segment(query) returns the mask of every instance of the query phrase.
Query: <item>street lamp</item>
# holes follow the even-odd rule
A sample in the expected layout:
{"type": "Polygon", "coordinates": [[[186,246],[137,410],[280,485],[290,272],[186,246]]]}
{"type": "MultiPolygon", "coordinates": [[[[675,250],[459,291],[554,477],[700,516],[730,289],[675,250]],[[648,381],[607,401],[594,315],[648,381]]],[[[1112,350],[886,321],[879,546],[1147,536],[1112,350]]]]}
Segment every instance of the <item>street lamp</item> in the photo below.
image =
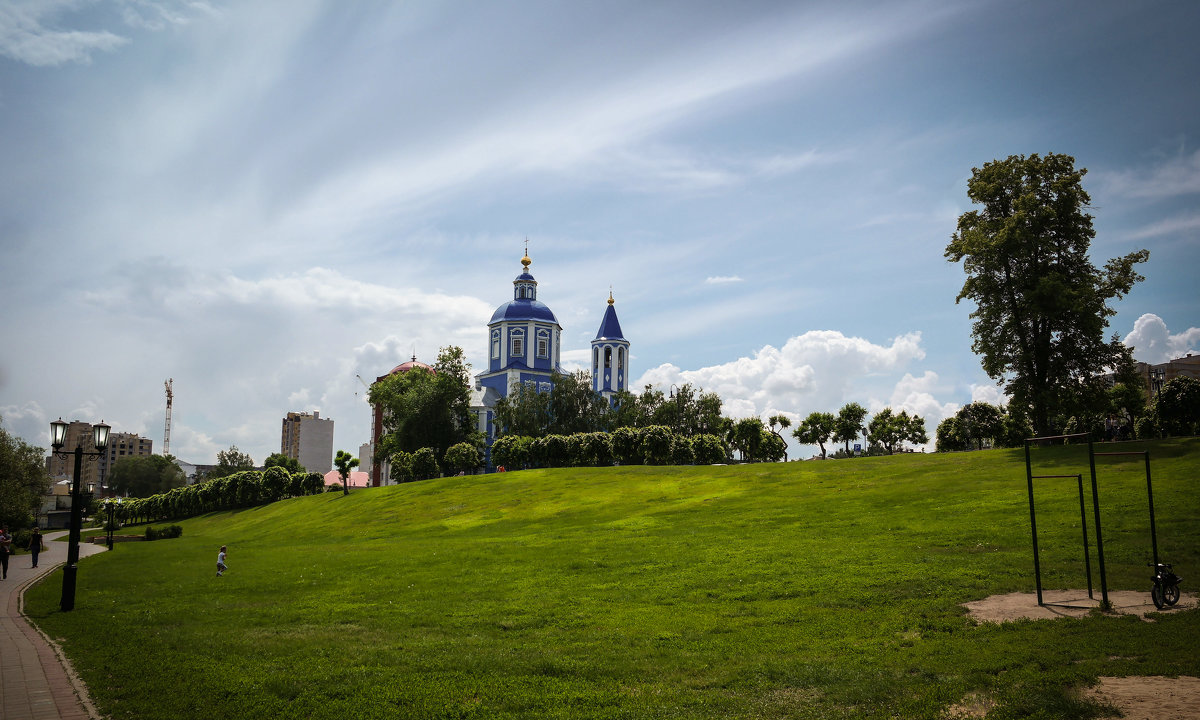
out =
{"type": "Polygon", "coordinates": [[[71,513],[67,561],[63,573],[63,581],[60,608],[64,612],[73,610],[74,604],[82,513],[80,494],[80,480],[83,455],[98,456],[103,455],[108,443],[108,437],[111,427],[102,421],[93,427],[93,442],[96,452],[87,452],[83,450],[81,438],[74,451],[63,452],[62,448],[66,441],[68,426],[61,418],[57,421],[51,423],[51,442],[54,454],[66,457],[74,456],[74,471],[71,495],[71,513]]]}
{"type": "Polygon", "coordinates": [[[674,383],[670,387],[669,399],[675,400],[677,408],[676,415],[676,432],[682,432],[682,404],[683,396],[681,391],[674,383]]]}
{"type": "Polygon", "coordinates": [[[108,550],[113,550],[113,541],[115,526],[115,512],[122,502],[122,498],[110,498],[105,501],[105,508],[107,512],[106,537],[108,550]]]}

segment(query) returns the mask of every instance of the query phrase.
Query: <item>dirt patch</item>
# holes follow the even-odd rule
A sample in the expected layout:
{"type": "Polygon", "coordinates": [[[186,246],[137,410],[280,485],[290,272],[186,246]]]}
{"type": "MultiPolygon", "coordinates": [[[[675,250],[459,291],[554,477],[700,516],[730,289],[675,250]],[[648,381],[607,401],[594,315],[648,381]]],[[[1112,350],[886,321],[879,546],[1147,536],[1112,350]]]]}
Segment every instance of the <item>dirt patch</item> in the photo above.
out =
{"type": "Polygon", "coordinates": [[[1083,695],[1088,698],[1115,705],[1123,712],[1125,720],[1160,720],[1167,718],[1174,720],[1200,720],[1200,678],[1184,676],[1173,678],[1158,676],[1142,677],[1101,677],[1099,686],[1085,690],[1083,695]]]}
{"type": "MultiPolygon", "coordinates": [[[[1053,619],[1065,617],[1084,617],[1099,609],[1102,594],[1097,590],[1093,592],[1095,598],[1089,598],[1086,590],[1043,590],[1043,605],[1038,606],[1036,593],[1014,593],[992,596],[985,599],[962,604],[976,622],[1008,622],[1024,618],[1031,619],[1053,619]]],[[[1198,607],[1197,593],[1182,593],[1177,606],[1159,611],[1153,604],[1149,591],[1110,591],[1107,595],[1115,613],[1136,615],[1148,620],[1147,614],[1160,612],[1167,613],[1177,612],[1198,607]]]]}

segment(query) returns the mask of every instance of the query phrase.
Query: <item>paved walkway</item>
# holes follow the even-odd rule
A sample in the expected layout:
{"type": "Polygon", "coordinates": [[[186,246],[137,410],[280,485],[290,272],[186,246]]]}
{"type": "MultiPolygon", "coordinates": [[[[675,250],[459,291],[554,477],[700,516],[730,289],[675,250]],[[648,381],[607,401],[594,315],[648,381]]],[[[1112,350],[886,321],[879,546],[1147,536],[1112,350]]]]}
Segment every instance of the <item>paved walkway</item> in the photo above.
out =
{"type": "MultiPolygon", "coordinates": [[[[51,541],[65,535],[64,531],[46,534],[48,550],[41,552],[38,568],[30,568],[31,556],[27,553],[10,556],[8,578],[0,581],[0,666],[0,718],[7,720],[98,720],[100,716],[92,705],[86,688],[70,668],[69,663],[57,648],[21,614],[23,590],[37,579],[59,567],[66,559],[67,543],[51,541]]],[[[106,550],[104,546],[80,542],[80,559],[106,550]]],[[[82,564],[80,572],[87,572],[87,564],[82,564]]]]}

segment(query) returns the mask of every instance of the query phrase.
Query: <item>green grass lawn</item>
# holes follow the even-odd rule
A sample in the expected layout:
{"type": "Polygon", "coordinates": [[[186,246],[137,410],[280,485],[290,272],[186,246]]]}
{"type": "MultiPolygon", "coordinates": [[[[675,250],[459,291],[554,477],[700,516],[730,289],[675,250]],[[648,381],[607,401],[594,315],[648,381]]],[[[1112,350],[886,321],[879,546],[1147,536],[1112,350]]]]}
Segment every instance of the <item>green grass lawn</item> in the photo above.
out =
{"type": "MultiPolygon", "coordinates": [[[[59,638],[103,713],[114,718],[936,718],[970,693],[983,693],[998,703],[989,718],[1098,717],[1105,709],[1076,700],[1074,690],[1101,675],[1200,674],[1200,611],[1164,613],[1151,624],[1129,616],[974,625],[959,604],[998,593],[1034,590],[1023,452],[1002,451],[725,467],[569,469],[454,478],[300,499],[185,521],[183,538],[125,545],[81,562],[76,610],[59,613],[60,572],[28,592],[27,612],[52,637],[59,638]],[[229,544],[229,573],[213,577],[219,545],[229,544]]],[[[1194,589],[1200,563],[1200,439],[1151,442],[1160,553],[1194,589]]],[[[1109,588],[1149,590],[1149,527],[1143,464],[1135,459],[1098,462],[1109,588]]],[[[1039,535],[1046,588],[1085,587],[1075,481],[1039,480],[1039,535]]],[[[1088,472],[1086,446],[1035,451],[1038,474],[1088,472]]]]}

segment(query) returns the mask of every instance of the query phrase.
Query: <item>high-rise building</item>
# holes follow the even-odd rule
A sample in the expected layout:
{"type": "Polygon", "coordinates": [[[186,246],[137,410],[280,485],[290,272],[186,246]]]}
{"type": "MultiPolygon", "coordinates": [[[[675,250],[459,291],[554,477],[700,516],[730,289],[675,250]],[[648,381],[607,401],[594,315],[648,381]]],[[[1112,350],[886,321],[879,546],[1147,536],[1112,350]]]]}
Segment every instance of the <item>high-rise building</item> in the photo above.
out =
{"type": "Polygon", "coordinates": [[[148,456],[152,454],[152,439],[144,438],[135,433],[125,433],[111,432],[109,436],[109,443],[105,454],[99,458],[98,469],[98,481],[100,489],[105,489],[107,485],[107,477],[118,461],[125,457],[136,456],[148,456]]]}
{"type": "Polygon", "coordinates": [[[281,453],[287,457],[296,459],[309,472],[325,473],[332,470],[334,421],[330,419],[321,419],[317,411],[311,413],[297,412],[289,412],[282,422],[281,453]]]}

